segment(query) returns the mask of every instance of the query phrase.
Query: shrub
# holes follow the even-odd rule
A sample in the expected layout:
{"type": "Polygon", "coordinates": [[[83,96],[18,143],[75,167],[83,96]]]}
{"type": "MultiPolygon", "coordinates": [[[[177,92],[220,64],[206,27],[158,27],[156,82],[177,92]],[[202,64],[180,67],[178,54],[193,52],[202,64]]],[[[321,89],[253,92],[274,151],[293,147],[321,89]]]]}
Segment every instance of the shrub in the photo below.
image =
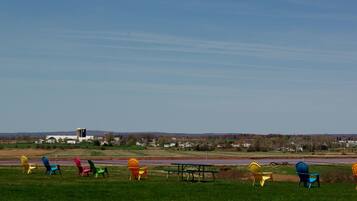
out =
{"type": "Polygon", "coordinates": [[[217,178],[232,180],[246,180],[250,178],[251,177],[250,173],[243,169],[239,169],[235,168],[232,169],[231,167],[221,167],[217,176],[217,178]]]}
{"type": "Polygon", "coordinates": [[[354,182],[354,177],[353,177],[351,172],[343,171],[344,170],[335,169],[337,170],[332,170],[321,173],[321,178],[324,182],[329,183],[343,183],[345,182],[350,183],[354,182]]]}
{"type": "Polygon", "coordinates": [[[98,140],[94,140],[93,142],[94,146],[100,146],[100,141],[98,140]]]}
{"type": "Polygon", "coordinates": [[[91,151],[90,155],[93,156],[103,156],[104,154],[102,152],[98,151],[91,151]]]}

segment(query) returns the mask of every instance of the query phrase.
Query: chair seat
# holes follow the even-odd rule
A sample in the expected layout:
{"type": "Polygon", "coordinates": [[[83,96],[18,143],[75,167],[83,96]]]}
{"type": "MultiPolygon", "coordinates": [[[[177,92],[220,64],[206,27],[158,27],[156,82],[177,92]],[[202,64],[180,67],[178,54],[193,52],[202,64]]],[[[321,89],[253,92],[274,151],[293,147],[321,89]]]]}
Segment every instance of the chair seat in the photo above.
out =
{"type": "Polygon", "coordinates": [[[91,171],[90,168],[84,168],[83,171],[83,173],[89,173],[91,171]]]}
{"type": "Polygon", "coordinates": [[[36,166],[31,166],[30,164],[29,169],[31,169],[31,170],[36,168],[36,166]]]}
{"type": "Polygon", "coordinates": [[[309,183],[313,183],[317,181],[317,178],[312,177],[311,176],[308,180],[309,183]]]}
{"type": "Polygon", "coordinates": [[[97,173],[99,174],[103,174],[105,171],[105,169],[98,169],[97,167],[97,173]]]}
{"type": "Polygon", "coordinates": [[[57,164],[53,164],[49,166],[51,167],[51,171],[54,171],[59,170],[58,165],[57,164]]]}
{"type": "Polygon", "coordinates": [[[267,180],[273,178],[270,176],[262,176],[263,181],[264,180],[267,180]]]}

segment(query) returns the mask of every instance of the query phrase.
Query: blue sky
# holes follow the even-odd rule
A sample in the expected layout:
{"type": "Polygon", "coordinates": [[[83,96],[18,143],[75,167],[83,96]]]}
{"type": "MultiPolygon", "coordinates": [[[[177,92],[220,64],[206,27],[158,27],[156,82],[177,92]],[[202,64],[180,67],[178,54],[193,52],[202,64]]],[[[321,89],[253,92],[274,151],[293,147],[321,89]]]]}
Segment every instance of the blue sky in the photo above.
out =
{"type": "Polygon", "coordinates": [[[295,0],[247,1],[230,0],[214,1],[183,0],[117,1],[64,0],[60,1],[11,1],[1,1],[0,12],[0,132],[43,131],[73,130],[78,127],[85,127],[92,130],[187,132],[193,133],[212,132],[306,133],[356,133],[357,95],[357,26],[356,1],[295,0]]]}

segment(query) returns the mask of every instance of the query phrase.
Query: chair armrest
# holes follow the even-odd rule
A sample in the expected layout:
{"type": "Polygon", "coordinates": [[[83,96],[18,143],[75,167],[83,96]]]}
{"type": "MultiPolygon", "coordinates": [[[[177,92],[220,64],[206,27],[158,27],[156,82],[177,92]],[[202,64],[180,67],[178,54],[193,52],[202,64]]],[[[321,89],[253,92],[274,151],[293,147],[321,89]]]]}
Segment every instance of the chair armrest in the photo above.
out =
{"type": "Polygon", "coordinates": [[[58,167],[58,164],[51,164],[50,166],[51,168],[58,167]]]}
{"type": "Polygon", "coordinates": [[[272,172],[260,172],[260,174],[265,175],[270,175],[274,173],[272,172]]]}
{"type": "Polygon", "coordinates": [[[306,175],[311,176],[315,176],[315,177],[319,176],[319,173],[303,173],[297,172],[297,174],[306,175]]]}
{"type": "Polygon", "coordinates": [[[299,176],[300,174],[303,175],[309,175],[311,174],[307,173],[296,172],[299,176]]]}

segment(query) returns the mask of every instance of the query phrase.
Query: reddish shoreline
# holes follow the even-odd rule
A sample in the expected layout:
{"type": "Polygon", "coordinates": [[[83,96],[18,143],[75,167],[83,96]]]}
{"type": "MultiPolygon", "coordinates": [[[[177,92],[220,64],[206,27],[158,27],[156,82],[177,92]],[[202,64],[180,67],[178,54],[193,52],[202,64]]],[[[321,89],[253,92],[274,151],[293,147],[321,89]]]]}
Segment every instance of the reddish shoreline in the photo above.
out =
{"type": "MultiPolygon", "coordinates": [[[[126,160],[129,158],[136,158],[140,160],[196,160],[194,159],[201,160],[233,160],[256,159],[280,159],[278,160],[285,159],[302,159],[300,158],[309,159],[357,159],[357,156],[343,155],[339,156],[339,155],[324,156],[320,155],[303,155],[299,156],[298,155],[294,156],[221,156],[223,157],[215,156],[208,157],[198,156],[191,156],[193,157],[181,156],[176,157],[172,156],[169,157],[165,156],[152,156],[144,157],[140,156],[136,157],[132,156],[128,157],[121,157],[99,156],[93,156],[88,157],[84,156],[79,157],[84,160],[86,159],[99,160],[126,160]]],[[[57,161],[58,160],[72,160],[72,157],[55,157],[57,161]]],[[[5,158],[0,158],[0,161],[4,160],[8,161],[9,160],[16,159],[19,157],[9,157],[5,158]]],[[[33,156],[30,158],[41,157],[39,156],[33,156]]],[[[75,157],[74,155],[73,158],[75,157]]]]}

